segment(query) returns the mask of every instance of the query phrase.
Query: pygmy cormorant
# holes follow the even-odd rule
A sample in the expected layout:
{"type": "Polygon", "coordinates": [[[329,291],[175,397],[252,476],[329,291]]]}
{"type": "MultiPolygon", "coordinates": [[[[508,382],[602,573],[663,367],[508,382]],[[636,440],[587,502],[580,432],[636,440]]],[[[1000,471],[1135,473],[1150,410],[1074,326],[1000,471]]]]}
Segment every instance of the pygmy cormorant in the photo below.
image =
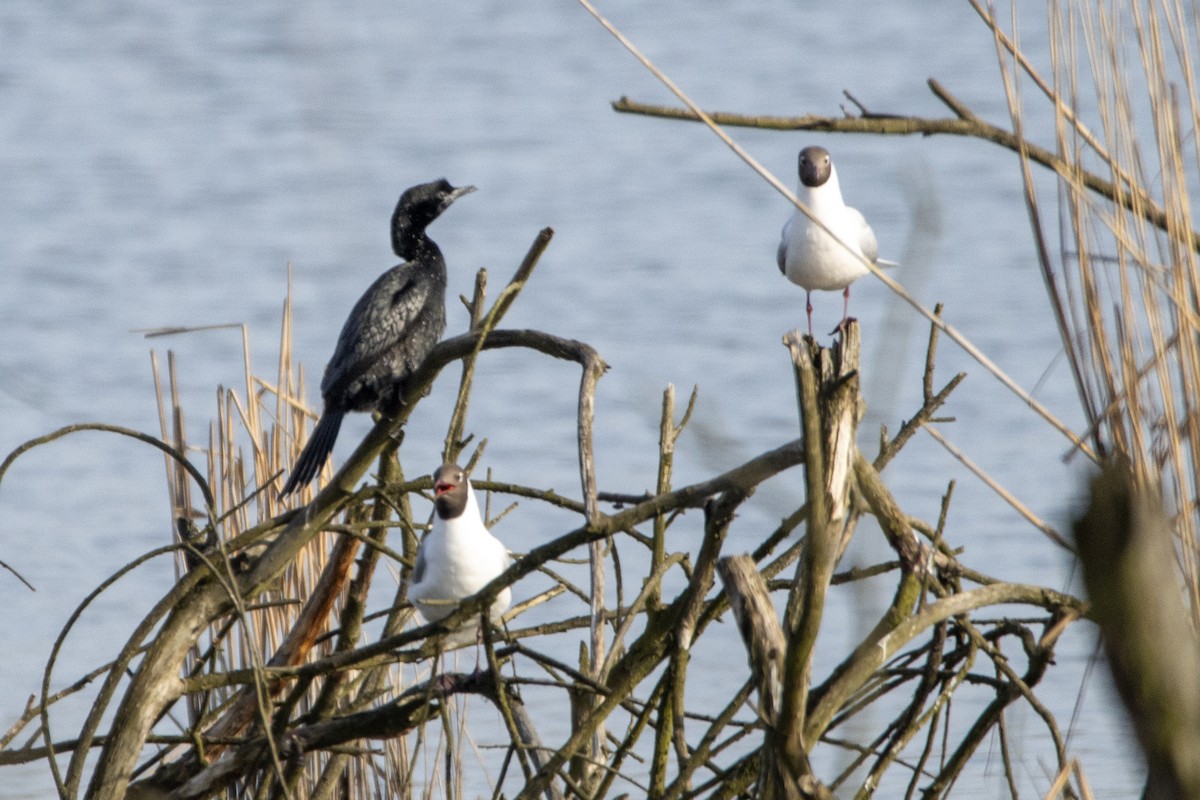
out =
{"type": "Polygon", "coordinates": [[[401,195],[391,220],[393,252],[404,261],[379,277],[356,303],[343,327],[321,383],[324,410],[281,492],[281,497],[312,481],[334,446],[344,414],[350,411],[379,411],[390,414],[398,410],[406,379],[415,371],[441,337],[445,327],[446,264],[439,248],[426,234],[425,228],[459,197],[476,189],[472,186],[456,188],[443,179],[409,188],[401,195]]]}

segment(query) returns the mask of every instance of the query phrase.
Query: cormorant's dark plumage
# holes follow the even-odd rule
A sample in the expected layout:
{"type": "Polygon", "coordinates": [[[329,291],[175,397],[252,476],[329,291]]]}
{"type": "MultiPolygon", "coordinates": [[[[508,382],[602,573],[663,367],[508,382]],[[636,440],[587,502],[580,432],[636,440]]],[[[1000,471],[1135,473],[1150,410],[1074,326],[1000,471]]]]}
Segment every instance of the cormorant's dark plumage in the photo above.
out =
{"type": "Polygon", "coordinates": [[[345,412],[377,410],[392,414],[398,408],[405,381],[439,340],[445,328],[446,263],[439,249],[424,231],[455,199],[476,189],[472,186],[457,188],[442,179],[410,188],[401,195],[392,218],[391,231],[394,253],[405,261],[378,278],[355,305],[345,323],[320,385],[325,408],[317,425],[296,462],[281,494],[285,495],[312,481],[333,448],[345,412]]]}

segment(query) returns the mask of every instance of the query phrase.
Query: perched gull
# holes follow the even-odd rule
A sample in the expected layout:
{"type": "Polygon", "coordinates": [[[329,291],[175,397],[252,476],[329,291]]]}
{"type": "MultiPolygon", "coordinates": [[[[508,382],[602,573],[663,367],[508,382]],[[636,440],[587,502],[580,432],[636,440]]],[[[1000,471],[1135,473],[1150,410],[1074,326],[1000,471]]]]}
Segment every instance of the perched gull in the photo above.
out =
{"type": "Polygon", "coordinates": [[[777,255],[778,268],[788,279],[806,290],[806,307],[809,334],[812,335],[812,290],[843,290],[844,312],[840,328],[847,322],[850,284],[870,271],[861,261],[883,264],[878,258],[878,247],[874,233],[860,212],[844,203],[835,167],[828,151],[818,146],[809,146],[800,151],[798,167],[799,176],[798,199],[840,239],[841,244],[823,230],[798,208],[783,228],[777,255]]]}
{"type": "Polygon", "coordinates": [[[309,483],[320,470],[332,450],[344,415],[350,411],[395,413],[406,379],[414,372],[441,337],[445,328],[446,264],[440,249],[426,234],[424,229],[459,197],[476,189],[472,186],[457,188],[442,179],[410,188],[401,195],[391,220],[393,252],[404,261],[379,277],[356,303],[343,327],[320,385],[325,409],[282,490],[281,497],[309,483]]]}
{"type": "MultiPolygon", "coordinates": [[[[484,525],[471,483],[460,466],[444,463],[434,474],[434,485],[436,516],[432,528],[422,539],[416,558],[408,594],[423,618],[429,622],[439,621],[454,611],[460,601],[475,594],[504,571],[510,562],[506,548],[484,525]]],[[[494,599],[489,614],[496,621],[511,603],[511,590],[506,586],[494,599]]]]}

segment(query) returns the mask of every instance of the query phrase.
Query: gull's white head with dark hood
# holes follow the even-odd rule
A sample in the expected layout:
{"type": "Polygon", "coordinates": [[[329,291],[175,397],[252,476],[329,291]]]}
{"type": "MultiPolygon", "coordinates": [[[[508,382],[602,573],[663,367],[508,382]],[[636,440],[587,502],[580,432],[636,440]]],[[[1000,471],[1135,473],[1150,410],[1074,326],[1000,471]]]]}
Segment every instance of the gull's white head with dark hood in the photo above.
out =
{"type": "Polygon", "coordinates": [[[777,263],[780,270],[788,279],[806,290],[806,306],[809,334],[812,334],[811,292],[815,290],[831,291],[842,290],[844,299],[843,318],[839,328],[847,322],[850,284],[870,271],[864,262],[886,264],[878,259],[878,247],[875,235],[861,213],[844,202],[835,164],[828,151],[820,146],[808,146],[799,153],[797,198],[832,232],[831,236],[798,208],[785,224],[777,251],[777,263]]]}
{"type": "MultiPolygon", "coordinates": [[[[409,598],[426,621],[433,622],[443,619],[456,609],[460,601],[475,594],[504,571],[510,562],[506,548],[484,525],[470,480],[462,468],[454,464],[443,464],[434,474],[435,517],[433,526],[420,543],[409,589],[409,598]]],[[[506,587],[497,595],[490,608],[490,617],[496,621],[511,603],[511,589],[506,587]]]]}

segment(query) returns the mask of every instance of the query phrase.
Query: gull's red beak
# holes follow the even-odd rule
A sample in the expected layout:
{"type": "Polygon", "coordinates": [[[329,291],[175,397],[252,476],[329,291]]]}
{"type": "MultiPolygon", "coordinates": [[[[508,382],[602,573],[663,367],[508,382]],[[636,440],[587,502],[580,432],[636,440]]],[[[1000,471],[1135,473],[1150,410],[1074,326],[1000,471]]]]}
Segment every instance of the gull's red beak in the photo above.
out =
{"type": "Polygon", "coordinates": [[[442,481],[444,482],[437,482],[434,488],[435,492],[435,496],[440,496],[454,488],[454,484],[442,481]]]}

